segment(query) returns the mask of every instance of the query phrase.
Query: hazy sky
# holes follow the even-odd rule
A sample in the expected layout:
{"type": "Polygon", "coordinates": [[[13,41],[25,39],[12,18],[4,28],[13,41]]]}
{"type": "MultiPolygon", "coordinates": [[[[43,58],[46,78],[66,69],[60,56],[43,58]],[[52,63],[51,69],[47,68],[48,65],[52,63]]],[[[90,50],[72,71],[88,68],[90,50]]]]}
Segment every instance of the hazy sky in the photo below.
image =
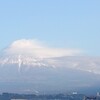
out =
{"type": "Polygon", "coordinates": [[[100,39],[100,0],[0,0],[0,50],[4,48],[14,41],[16,40],[23,39],[37,39],[44,42],[50,46],[60,48],[65,48],[82,49],[87,55],[100,56],[100,45],[99,47],[100,39]]]}

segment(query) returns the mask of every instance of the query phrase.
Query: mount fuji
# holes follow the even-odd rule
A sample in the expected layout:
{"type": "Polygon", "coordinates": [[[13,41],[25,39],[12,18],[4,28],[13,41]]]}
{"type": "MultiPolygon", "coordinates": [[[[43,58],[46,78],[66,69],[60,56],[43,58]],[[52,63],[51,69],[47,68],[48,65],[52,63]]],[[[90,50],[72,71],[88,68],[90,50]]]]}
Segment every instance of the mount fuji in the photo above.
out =
{"type": "Polygon", "coordinates": [[[5,49],[1,52],[0,61],[0,88],[1,92],[10,92],[29,93],[54,93],[61,92],[78,91],[80,90],[85,91],[85,89],[90,89],[90,91],[93,87],[93,90],[98,91],[99,84],[98,84],[100,81],[100,58],[98,57],[94,57],[80,56],[80,51],[78,50],[64,49],[60,49],[50,48],[43,46],[40,42],[31,40],[27,40],[23,39],[24,40],[18,40],[12,43],[9,47],[5,49]]]}

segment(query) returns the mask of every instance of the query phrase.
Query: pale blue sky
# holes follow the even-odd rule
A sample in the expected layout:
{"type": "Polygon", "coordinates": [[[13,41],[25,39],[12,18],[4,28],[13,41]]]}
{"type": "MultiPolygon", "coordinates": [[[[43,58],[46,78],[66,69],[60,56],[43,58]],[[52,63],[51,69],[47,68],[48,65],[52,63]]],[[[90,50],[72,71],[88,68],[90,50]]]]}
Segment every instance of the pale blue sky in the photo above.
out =
{"type": "Polygon", "coordinates": [[[75,48],[82,49],[87,55],[100,56],[100,45],[99,47],[100,39],[100,0],[0,0],[0,50],[4,48],[14,41],[18,39],[34,39],[34,38],[44,42],[49,45],[54,47],[65,48],[75,48]]]}

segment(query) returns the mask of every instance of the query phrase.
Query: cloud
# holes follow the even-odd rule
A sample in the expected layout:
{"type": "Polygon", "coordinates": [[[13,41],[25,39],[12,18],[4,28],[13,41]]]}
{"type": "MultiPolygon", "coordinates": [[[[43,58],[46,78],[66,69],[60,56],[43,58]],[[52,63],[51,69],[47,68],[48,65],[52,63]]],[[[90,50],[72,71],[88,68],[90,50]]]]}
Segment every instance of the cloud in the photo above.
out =
{"type": "Polygon", "coordinates": [[[72,49],[58,48],[54,48],[46,46],[41,42],[37,40],[35,40],[27,39],[29,40],[25,39],[20,39],[22,40],[17,40],[12,43],[9,47],[4,50],[4,53],[10,55],[31,55],[35,57],[46,58],[55,57],[70,56],[80,55],[81,54],[81,50],[77,49],[72,49]]]}

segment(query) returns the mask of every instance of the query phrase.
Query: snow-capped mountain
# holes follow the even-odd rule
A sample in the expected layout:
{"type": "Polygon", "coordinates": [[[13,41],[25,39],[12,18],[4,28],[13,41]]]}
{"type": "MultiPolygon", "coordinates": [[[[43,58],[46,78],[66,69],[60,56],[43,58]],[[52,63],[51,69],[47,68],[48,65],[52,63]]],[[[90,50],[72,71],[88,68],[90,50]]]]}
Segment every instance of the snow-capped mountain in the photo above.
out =
{"type": "Polygon", "coordinates": [[[22,66],[33,67],[44,67],[59,68],[57,67],[68,68],[78,70],[86,71],[94,74],[100,74],[100,66],[99,68],[100,62],[100,58],[98,57],[94,57],[78,56],[68,56],[64,57],[50,58],[38,58],[33,56],[27,55],[3,55],[5,56],[1,56],[0,59],[0,66],[2,66],[2,67],[6,65],[14,65],[16,64],[19,71],[22,66]]]}
{"type": "MultiPolygon", "coordinates": [[[[50,49],[48,51],[47,47],[45,52],[43,47],[35,45],[36,43],[33,46],[33,41],[31,44],[29,41],[21,40],[23,41],[19,41],[15,42],[12,44],[1,53],[0,60],[0,89],[1,91],[16,92],[36,92],[34,91],[43,92],[56,92],[71,91],[80,89],[84,88],[89,88],[97,86],[100,81],[100,66],[99,68],[100,62],[100,58],[98,57],[75,56],[68,55],[66,54],[70,51],[65,52],[65,50],[59,50],[52,52],[54,51],[50,49]]],[[[73,54],[72,52],[71,50],[71,54],[73,54]]]]}
{"type": "MultiPolygon", "coordinates": [[[[93,86],[99,82],[100,75],[100,67],[99,69],[100,62],[99,58],[86,57],[82,57],[76,56],[71,57],[65,56],[67,57],[46,58],[35,58],[32,56],[16,55],[12,55],[14,56],[2,56],[0,59],[0,79],[3,84],[7,84],[6,83],[11,85],[11,88],[6,87],[7,85],[4,86],[9,89],[3,90],[4,91],[8,91],[11,89],[14,91],[16,90],[16,92],[31,92],[35,90],[38,91],[65,91],[69,90],[68,91],[80,88],[88,88],[93,86]],[[14,86],[12,85],[14,85],[18,88],[13,90],[14,86]],[[23,84],[25,85],[23,88],[23,84]],[[31,91],[26,91],[29,90],[31,91]],[[20,89],[21,87],[21,91],[20,89]]],[[[2,90],[2,87],[1,88],[2,90]]]]}

